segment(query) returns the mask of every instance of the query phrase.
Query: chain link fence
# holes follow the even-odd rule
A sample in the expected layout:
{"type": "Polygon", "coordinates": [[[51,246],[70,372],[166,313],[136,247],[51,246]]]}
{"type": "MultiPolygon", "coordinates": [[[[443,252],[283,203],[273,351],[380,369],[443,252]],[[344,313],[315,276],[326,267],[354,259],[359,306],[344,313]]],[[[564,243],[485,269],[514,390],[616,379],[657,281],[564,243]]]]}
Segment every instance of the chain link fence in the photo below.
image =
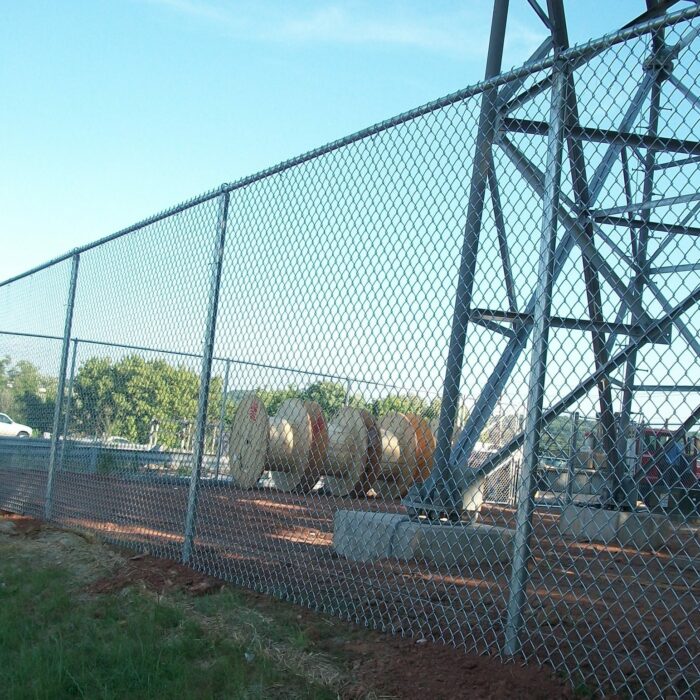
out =
{"type": "Polygon", "coordinates": [[[232,185],[228,185],[0,285],[0,474],[0,507],[88,529],[124,545],[179,559],[226,580],[372,627],[553,667],[598,692],[616,691],[641,697],[696,696],[700,689],[699,386],[700,272],[700,143],[694,140],[700,118],[700,12],[693,8],[548,56],[232,185]]]}

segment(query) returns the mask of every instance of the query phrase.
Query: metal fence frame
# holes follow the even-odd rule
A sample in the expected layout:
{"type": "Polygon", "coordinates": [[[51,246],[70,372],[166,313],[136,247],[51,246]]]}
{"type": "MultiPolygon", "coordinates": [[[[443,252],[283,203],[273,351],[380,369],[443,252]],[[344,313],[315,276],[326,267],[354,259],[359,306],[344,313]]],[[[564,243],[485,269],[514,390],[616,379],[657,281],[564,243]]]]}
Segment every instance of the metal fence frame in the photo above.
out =
{"type": "MultiPolygon", "coordinates": [[[[479,425],[463,433],[456,446],[451,443],[458,401],[467,327],[476,320],[471,305],[471,291],[487,178],[479,175],[488,169],[488,145],[494,138],[498,89],[521,85],[525,78],[549,71],[545,87],[552,90],[547,135],[547,162],[542,185],[543,213],[541,228],[538,285],[526,313],[530,322],[524,339],[532,342],[526,423],[523,431],[483,464],[478,476],[482,476],[505,458],[522,448],[523,459],[517,491],[515,536],[506,623],[504,655],[519,655],[524,631],[523,614],[532,551],[531,538],[540,439],[547,423],[574,404],[578,398],[605,380],[611,370],[631,362],[625,385],[626,416],[629,421],[630,388],[634,385],[634,358],[639,346],[664,332],[700,300],[700,287],[692,290],[681,304],[664,309],[664,316],[645,324],[638,313],[634,338],[626,349],[611,358],[598,341],[596,371],[553,406],[543,407],[549,329],[552,325],[550,301],[563,245],[557,246],[563,151],[567,135],[567,114],[572,113],[570,82],[572,70],[600,52],[634,38],[665,30],[700,16],[698,5],[668,16],[657,17],[571,49],[556,17],[557,3],[551,3],[551,19],[555,26],[546,49],[555,46],[552,56],[541,50],[523,67],[500,73],[507,3],[496,0],[485,81],[236,182],[214,190],[0,283],[0,289],[64,261],[72,261],[58,378],[58,392],[53,421],[44,514],[47,520],[53,517],[53,493],[56,468],[62,457],[61,436],[67,437],[77,344],[83,340],[73,336],[72,325],[81,254],[214,199],[218,201],[216,240],[210,267],[208,307],[201,359],[199,395],[181,561],[190,563],[197,530],[198,501],[214,348],[219,295],[227,236],[236,236],[229,207],[231,193],[443,108],[480,95],[482,102],[463,250],[437,439],[435,462],[430,478],[408,496],[404,506],[417,516],[431,511],[459,520],[463,494],[475,479],[474,469],[465,477],[464,467],[480,431],[479,425]]],[[[502,374],[493,383],[494,390],[481,396],[473,414],[491,415],[502,374]]],[[[587,136],[608,143],[619,143],[618,135],[603,132],[587,136]]],[[[565,502],[571,502],[572,474],[570,466],[565,502]]],[[[523,337],[510,339],[518,351],[524,349],[523,337]]],[[[578,324],[596,332],[596,319],[578,324]]],[[[650,181],[644,188],[650,200],[654,189],[650,181]]],[[[228,363],[227,359],[224,398],[228,387],[228,363]]],[[[222,453],[221,440],[217,448],[217,465],[222,453]]],[[[657,113],[659,97],[657,93],[652,101],[657,113]]],[[[506,364],[513,362],[514,355],[503,357],[506,364]]],[[[620,212],[605,212],[605,216],[614,217],[620,212]]],[[[572,449],[576,450],[577,427],[572,449]]]]}

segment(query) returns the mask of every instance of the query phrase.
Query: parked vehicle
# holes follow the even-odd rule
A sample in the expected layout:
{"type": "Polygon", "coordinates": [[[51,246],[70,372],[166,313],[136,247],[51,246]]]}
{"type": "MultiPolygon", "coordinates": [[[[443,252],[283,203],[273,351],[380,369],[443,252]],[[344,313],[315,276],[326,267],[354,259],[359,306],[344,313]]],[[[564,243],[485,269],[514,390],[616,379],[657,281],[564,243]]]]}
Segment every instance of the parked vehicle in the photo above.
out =
{"type": "MultiPolygon", "coordinates": [[[[673,504],[669,502],[669,496],[675,491],[684,493],[676,493],[673,500],[687,496],[700,504],[700,438],[695,436],[677,435],[676,444],[671,444],[675,433],[671,429],[664,427],[653,427],[640,423],[632,423],[627,434],[625,458],[637,484],[639,497],[650,509],[672,508],[673,504]]],[[[595,430],[586,434],[586,442],[588,449],[586,462],[591,469],[601,469],[605,464],[606,457],[602,450],[601,429],[599,424],[595,430]]]]}
{"type": "Polygon", "coordinates": [[[33,431],[31,427],[18,423],[5,414],[0,413],[0,436],[7,437],[18,437],[23,438],[32,436],[33,431]]]}
{"type": "Polygon", "coordinates": [[[645,427],[641,432],[638,441],[637,454],[640,455],[638,462],[637,475],[641,497],[649,507],[654,508],[664,504],[673,490],[695,492],[700,490],[700,457],[698,453],[700,442],[698,437],[683,436],[678,441],[679,445],[673,446],[669,445],[674,433],[666,428],[653,428],[645,427]]]}

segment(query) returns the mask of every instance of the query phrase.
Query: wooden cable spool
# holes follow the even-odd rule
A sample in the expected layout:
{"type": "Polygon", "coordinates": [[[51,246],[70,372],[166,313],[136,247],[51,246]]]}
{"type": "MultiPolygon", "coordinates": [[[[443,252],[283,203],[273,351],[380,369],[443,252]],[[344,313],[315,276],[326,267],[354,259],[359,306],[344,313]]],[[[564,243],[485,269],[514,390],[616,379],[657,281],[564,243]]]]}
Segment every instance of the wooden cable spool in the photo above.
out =
{"type": "Polygon", "coordinates": [[[435,434],[431,428],[429,422],[424,418],[414,414],[408,414],[409,419],[415,428],[418,442],[417,468],[414,474],[415,480],[422,481],[426,479],[430,474],[433,462],[433,456],[436,446],[435,434]]]}
{"type": "Polygon", "coordinates": [[[229,461],[231,474],[236,484],[242,488],[252,488],[256,485],[264,470],[269,440],[269,424],[267,411],[262,401],[256,395],[252,394],[241,400],[233,419],[230,433],[229,448],[229,461]]]}
{"type": "Polygon", "coordinates": [[[379,429],[374,418],[365,410],[344,406],[328,424],[328,447],[322,469],[324,475],[324,488],[336,496],[358,496],[365,495],[373,485],[379,474],[381,450],[381,441],[379,429]]]}
{"type": "Polygon", "coordinates": [[[310,491],[318,480],[328,444],[328,431],[320,406],[315,402],[292,398],[282,402],[274,416],[270,417],[261,399],[254,393],[241,400],[233,420],[230,441],[230,456],[231,474],[236,484],[243,488],[253,488],[265,470],[269,471],[275,487],[285,491],[310,491]]]}
{"type": "Polygon", "coordinates": [[[387,499],[402,498],[414,482],[423,480],[430,474],[436,438],[428,422],[417,415],[389,412],[377,422],[366,410],[344,406],[327,426],[320,407],[316,402],[288,398],[280,406],[275,416],[270,417],[261,399],[253,393],[242,400],[233,419],[230,441],[230,456],[231,474],[236,484],[242,488],[253,488],[265,471],[269,471],[274,487],[284,491],[310,491],[323,474],[325,488],[334,496],[364,496],[372,487],[378,496],[387,499]]]}
{"type": "Polygon", "coordinates": [[[403,497],[414,482],[426,478],[430,471],[435,443],[433,434],[427,421],[419,416],[394,412],[389,412],[380,419],[379,426],[381,441],[381,467],[379,476],[374,484],[373,488],[377,495],[385,499],[398,499],[403,497]]]}

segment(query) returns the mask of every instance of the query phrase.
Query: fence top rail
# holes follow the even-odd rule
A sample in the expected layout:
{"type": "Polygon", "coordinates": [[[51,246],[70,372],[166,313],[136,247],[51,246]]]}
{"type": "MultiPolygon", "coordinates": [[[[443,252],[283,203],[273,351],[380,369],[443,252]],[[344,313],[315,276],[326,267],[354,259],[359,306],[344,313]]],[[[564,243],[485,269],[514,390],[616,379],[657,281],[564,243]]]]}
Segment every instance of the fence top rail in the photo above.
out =
{"type": "MultiPolygon", "coordinates": [[[[224,356],[214,356],[212,359],[218,362],[224,362],[239,365],[277,371],[288,372],[305,376],[312,376],[324,379],[340,380],[353,383],[392,389],[401,389],[398,385],[363,379],[346,375],[327,373],[272,364],[261,363],[224,356]]],[[[103,341],[77,337],[72,337],[71,341],[74,345],[79,343],[97,346],[139,351],[147,353],[166,354],[178,357],[201,359],[202,355],[197,353],[145,346],[103,341]]],[[[24,332],[0,330],[0,335],[62,341],[64,336],[24,332]]]]}
{"type": "Polygon", "coordinates": [[[485,91],[548,69],[556,65],[569,64],[569,69],[613,46],[638,37],[663,27],[671,27],[700,16],[700,3],[677,12],[666,14],[631,25],[589,41],[524,64],[415,108],[268,168],[230,183],[225,183],[218,187],[111,234],[79,247],[19,274],[0,282],[2,287],[62,262],[72,257],[102,245],[210,200],[223,193],[235,191],[323,156],[357,142],[379,134],[392,128],[477,95],[485,91]]]}

